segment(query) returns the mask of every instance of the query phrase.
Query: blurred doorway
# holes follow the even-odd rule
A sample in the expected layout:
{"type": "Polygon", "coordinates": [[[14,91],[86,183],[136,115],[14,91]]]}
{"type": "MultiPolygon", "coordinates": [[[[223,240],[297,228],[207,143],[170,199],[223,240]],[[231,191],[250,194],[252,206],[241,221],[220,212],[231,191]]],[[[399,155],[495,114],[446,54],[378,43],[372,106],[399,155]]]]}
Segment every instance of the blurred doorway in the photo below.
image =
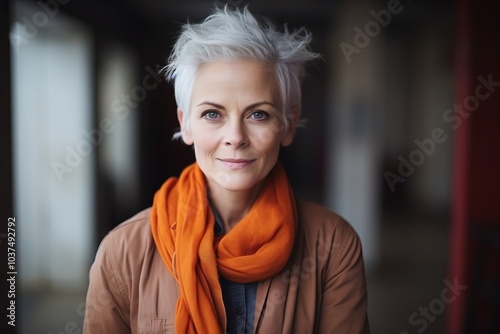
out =
{"type": "Polygon", "coordinates": [[[50,316],[60,319],[78,319],[78,305],[83,302],[92,253],[95,207],[93,199],[94,191],[94,170],[95,150],[84,134],[84,129],[91,129],[93,122],[93,100],[92,77],[93,70],[92,35],[85,25],[53,8],[49,11],[43,9],[40,3],[17,1],[11,1],[11,12],[12,105],[14,209],[16,217],[19,280],[18,285],[23,309],[18,320],[20,332],[58,332],[63,328],[51,328],[50,316]],[[60,296],[74,296],[75,302],[61,301],[60,296]],[[67,314],[61,314],[61,302],[66,304],[67,314]],[[58,312],[51,312],[51,306],[59,304],[58,312]]]}

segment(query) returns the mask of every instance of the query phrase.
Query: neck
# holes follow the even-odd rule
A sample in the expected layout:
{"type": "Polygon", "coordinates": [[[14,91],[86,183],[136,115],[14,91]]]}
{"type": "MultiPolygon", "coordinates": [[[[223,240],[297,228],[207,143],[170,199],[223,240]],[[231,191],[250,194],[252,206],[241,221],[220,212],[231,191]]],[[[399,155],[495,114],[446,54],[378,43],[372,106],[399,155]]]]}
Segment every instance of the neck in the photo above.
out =
{"type": "Polygon", "coordinates": [[[260,192],[263,182],[247,191],[231,191],[219,188],[216,192],[209,190],[211,194],[217,194],[210,197],[210,201],[217,211],[223,221],[224,232],[227,233],[246,215],[257,198],[260,192]]]}

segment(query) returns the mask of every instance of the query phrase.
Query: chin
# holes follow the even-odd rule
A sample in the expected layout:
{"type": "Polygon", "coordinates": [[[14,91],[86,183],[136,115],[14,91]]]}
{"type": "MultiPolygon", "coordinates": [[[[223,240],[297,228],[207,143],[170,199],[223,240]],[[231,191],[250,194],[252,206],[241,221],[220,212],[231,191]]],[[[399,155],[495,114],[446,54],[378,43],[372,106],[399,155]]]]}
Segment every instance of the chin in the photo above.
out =
{"type": "Polygon", "coordinates": [[[236,192],[249,191],[255,188],[259,183],[257,180],[250,181],[242,180],[240,181],[238,180],[230,184],[225,185],[224,188],[230,191],[236,192]]]}
{"type": "Polygon", "coordinates": [[[228,182],[217,182],[218,187],[222,188],[228,191],[239,192],[246,191],[250,191],[256,187],[260,185],[262,180],[257,178],[253,175],[249,178],[248,176],[240,175],[232,175],[228,182]]]}

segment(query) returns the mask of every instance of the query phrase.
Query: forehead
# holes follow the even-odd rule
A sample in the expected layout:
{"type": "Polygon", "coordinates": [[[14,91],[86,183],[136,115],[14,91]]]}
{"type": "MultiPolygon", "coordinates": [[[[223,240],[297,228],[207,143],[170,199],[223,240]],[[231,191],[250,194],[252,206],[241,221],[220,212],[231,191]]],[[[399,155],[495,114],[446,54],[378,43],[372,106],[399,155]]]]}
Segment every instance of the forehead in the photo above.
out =
{"type": "Polygon", "coordinates": [[[254,61],[238,60],[240,61],[222,61],[211,63],[203,64],[199,67],[193,84],[192,97],[193,103],[200,99],[222,99],[230,97],[237,97],[244,100],[263,99],[270,99],[275,103],[279,103],[279,90],[274,74],[266,64],[254,61]]]}

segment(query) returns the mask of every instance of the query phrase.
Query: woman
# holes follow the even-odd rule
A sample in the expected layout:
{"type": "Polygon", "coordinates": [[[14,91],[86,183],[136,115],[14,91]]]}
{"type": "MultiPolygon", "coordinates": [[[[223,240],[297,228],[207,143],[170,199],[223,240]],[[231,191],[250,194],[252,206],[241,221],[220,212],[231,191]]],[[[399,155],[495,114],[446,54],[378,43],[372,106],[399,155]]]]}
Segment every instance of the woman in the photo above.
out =
{"type": "Polygon", "coordinates": [[[310,35],[304,30],[280,33],[268,21],[257,21],[248,10],[226,10],[216,11],[200,24],[186,24],[175,45],[166,68],[167,77],[174,81],[180,132],[175,135],[194,148],[196,163],[186,168],[179,177],[168,179],[155,195],[152,207],[116,227],[102,242],[91,270],[84,327],[86,333],[368,333],[366,289],[360,241],[351,227],[337,215],[319,205],[303,201],[296,201],[278,157],[280,147],[291,144],[299,120],[301,95],[300,84],[305,62],[318,56],[309,50],[310,35]]]}

